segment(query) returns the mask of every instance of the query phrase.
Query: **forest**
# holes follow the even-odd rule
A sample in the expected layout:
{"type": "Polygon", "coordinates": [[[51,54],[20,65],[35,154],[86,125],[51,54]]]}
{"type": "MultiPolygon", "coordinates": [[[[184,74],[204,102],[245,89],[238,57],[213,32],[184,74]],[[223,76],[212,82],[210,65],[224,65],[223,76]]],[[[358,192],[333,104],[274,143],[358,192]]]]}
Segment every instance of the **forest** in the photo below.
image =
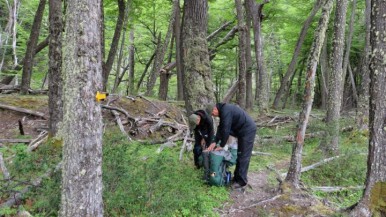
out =
{"type": "MultiPolygon", "coordinates": [[[[386,1],[375,0],[177,0],[0,0],[0,216],[355,216],[386,216],[386,75],[385,59],[386,45],[386,1]],[[194,138],[188,123],[188,116],[209,104],[218,102],[238,105],[250,115],[257,126],[248,176],[248,186],[240,191],[226,186],[210,186],[202,180],[203,171],[194,167],[193,154],[194,138]]],[[[214,118],[215,128],[221,120],[214,118]]]]}

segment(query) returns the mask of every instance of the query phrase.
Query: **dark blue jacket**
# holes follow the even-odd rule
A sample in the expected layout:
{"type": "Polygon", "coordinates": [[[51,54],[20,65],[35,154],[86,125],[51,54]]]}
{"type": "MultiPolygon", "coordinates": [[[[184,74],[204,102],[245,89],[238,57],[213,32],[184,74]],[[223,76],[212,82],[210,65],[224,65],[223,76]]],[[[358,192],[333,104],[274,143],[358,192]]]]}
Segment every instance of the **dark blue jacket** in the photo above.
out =
{"type": "Polygon", "coordinates": [[[220,147],[224,147],[228,139],[229,135],[231,135],[238,138],[246,135],[252,132],[256,132],[256,125],[254,121],[243,109],[236,105],[223,103],[217,103],[216,106],[219,112],[220,122],[217,132],[215,140],[217,144],[220,140],[220,147]]]}
{"type": "Polygon", "coordinates": [[[203,137],[206,143],[206,146],[209,146],[213,141],[214,143],[214,133],[213,122],[212,117],[207,114],[204,110],[198,110],[193,113],[201,117],[200,124],[196,126],[195,130],[194,131],[195,142],[197,146],[198,145],[201,144],[201,140],[203,137]]]}

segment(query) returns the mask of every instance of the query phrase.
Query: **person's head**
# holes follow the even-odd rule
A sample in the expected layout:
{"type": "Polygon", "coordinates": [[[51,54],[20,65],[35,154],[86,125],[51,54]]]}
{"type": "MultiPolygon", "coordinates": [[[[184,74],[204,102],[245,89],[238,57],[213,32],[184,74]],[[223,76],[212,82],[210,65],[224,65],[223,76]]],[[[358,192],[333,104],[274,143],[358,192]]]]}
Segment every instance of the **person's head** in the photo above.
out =
{"type": "Polygon", "coordinates": [[[217,107],[216,104],[212,103],[208,103],[210,104],[207,104],[206,108],[206,112],[210,115],[215,116],[213,117],[217,117],[219,116],[219,112],[217,107]]]}
{"type": "Polygon", "coordinates": [[[189,125],[190,131],[193,131],[197,126],[198,124],[199,126],[201,118],[200,116],[196,114],[191,114],[193,115],[190,115],[188,119],[189,119],[189,125]]]}

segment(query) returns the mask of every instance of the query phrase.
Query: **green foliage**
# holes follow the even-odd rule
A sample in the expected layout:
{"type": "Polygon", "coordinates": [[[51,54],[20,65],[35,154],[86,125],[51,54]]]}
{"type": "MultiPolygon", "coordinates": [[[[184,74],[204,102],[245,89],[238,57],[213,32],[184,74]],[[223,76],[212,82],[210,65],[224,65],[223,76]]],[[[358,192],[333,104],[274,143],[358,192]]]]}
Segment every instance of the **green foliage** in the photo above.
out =
{"type": "Polygon", "coordinates": [[[179,151],[177,148],[164,150],[160,153],[156,155],[157,146],[148,146],[141,144],[124,142],[124,137],[111,134],[105,138],[104,153],[103,178],[105,185],[104,194],[105,212],[112,216],[148,216],[152,215],[163,216],[197,216],[201,215],[214,216],[213,208],[219,205],[227,199],[228,191],[224,188],[210,187],[203,184],[201,179],[202,171],[195,170],[190,159],[187,161],[178,161],[179,151]]]}

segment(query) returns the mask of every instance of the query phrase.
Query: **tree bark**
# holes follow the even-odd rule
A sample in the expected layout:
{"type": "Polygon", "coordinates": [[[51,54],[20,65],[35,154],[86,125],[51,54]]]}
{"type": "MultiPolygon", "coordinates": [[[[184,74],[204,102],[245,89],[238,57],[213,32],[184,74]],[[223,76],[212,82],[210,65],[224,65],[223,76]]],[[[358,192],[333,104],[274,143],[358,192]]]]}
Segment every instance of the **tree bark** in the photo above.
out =
{"type": "Polygon", "coordinates": [[[261,30],[262,14],[262,10],[264,5],[270,1],[264,0],[264,2],[260,4],[256,5],[256,3],[252,0],[248,0],[248,4],[251,9],[252,13],[252,19],[254,35],[255,52],[256,58],[257,67],[256,82],[256,98],[258,105],[260,114],[266,113],[268,109],[269,97],[269,81],[267,73],[265,67],[264,63],[263,48],[261,30]]]}
{"type": "Polygon", "coordinates": [[[251,110],[253,107],[253,101],[254,103],[253,94],[252,82],[253,78],[253,68],[252,70],[253,65],[252,61],[251,44],[250,25],[251,27],[251,17],[252,17],[250,9],[247,4],[247,2],[244,2],[244,5],[246,13],[246,48],[245,52],[246,66],[246,110],[251,110]]]}
{"type": "Polygon", "coordinates": [[[135,67],[135,52],[134,39],[135,41],[134,32],[134,27],[132,27],[131,31],[130,29],[129,44],[129,63],[128,88],[128,95],[134,94],[135,89],[134,86],[135,85],[134,82],[135,75],[134,71],[135,67]]]}
{"type": "Polygon", "coordinates": [[[122,66],[123,52],[125,43],[127,26],[128,19],[129,13],[129,5],[126,5],[124,15],[122,27],[123,29],[123,33],[121,38],[121,44],[118,55],[117,67],[116,74],[115,78],[114,85],[111,92],[114,93],[117,91],[118,87],[122,80],[126,70],[124,69],[121,74],[121,70],[122,66]]]}
{"type": "Polygon", "coordinates": [[[100,0],[68,0],[68,5],[66,15],[65,31],[63,53],[63,66],[64,82],[63,105],[64,111],[62,128],[63,134],[63,155],[62,178],[62,191],[60,216],[103,216],[102,183],[102,117],[100,104],[96,102],[95,97],[96,92],[103,89],[102,74],[101,33],[100,29],[101,21],[101,17],[100,0]]]}
{"type": "Polygon", "coordinates": [[[321,79],[321,102],[322,100],[321,108],[324,109],[326,108],[327,103],[328,91],[327,84],[329,72],[328,54],[327,51],[327,37],[326,37],[324,42],[320,59],[320,64],[321,76],[320,81],[321,79]]]}
{"type": "Polygon", "coordinates": [[[182,55],[181,50],[182,52],[181,31],[181,15],[180,11],[181,11],[179,0],[178,1],[176,13],[174,29],[176,48],[176,57],[177,77],[177,100],[180,101],[184,100],[183,76],[182,55]]]}
{"type": "Polygon", "coordinates": [[[304,23],[302,28],[298,39],[296,44],[294,53],[291,60],[290,64],[284,77],[281,81],[280,87],[276,95],[274,100],[273,107],[275,109],[279,108],[279,104],[282,97],[289,89],[290,83],[289,85],[289,81],[291,77],[294,73],[296,64],[297,63],[297,59],[300,53],[305,37],[314,17],[319,10],[322,4],[322,0],[316,0],[312,10],[310,14],[304,23]]]}
{"type": "Polygon", "coordinates": [[[46,0],[40,0],[38,8],[36,12],[34,20],[31,29],[30,37],[27,45],[26,52],[24,59],[21,87],[21,93],[23,94],[27,94],[29,89],[30,89],[31,78],[33,63],[33,59],[40,32],[40,28],[44,12],[45,4],[46,4],[46,0]]]}
{"type": "Polygon", "coordinates": [[[62,32],[63,28],[62,9],[62,4],[61,0],[49,0],[49,28],[50,32],[49,43],[49,68],[48,72],[49,82],[49,116],[50,114],[49,123],[49,132],[51,136],[55,136],[58,131],[58,125],[62,120],[63,116],[63,112],[62,108],[63,104],[62,97],[62,87],[63,85],[61,69],[62,69],[62,32]]]}
{"type": "Polygon", "coordinates": [[[214,101],[213,85],[211,77],[211,72],[207,42],[206,38],[207,28],[207,14],[208,4],[207,0],[199,0],[195,1],[184,1],[184,14],[182,34],[182,49],[184,73],[184,86],[185,106],[188,114],[200,107],[214,101]]]}
{"type": "Polygon", "coordinates": [[[326,114],[327,135],[325,138],[324,142],[321,143],[322,149],[328,155],[337,155],[339,152],[339,124],[341,104],[342,96],[341,91],[342,91],[341,87],[343,82],[342,78],[343,72],[343,62],[345,34],[345,27],[347,7],[348,2],[345,0],[337,0],[336,3],[335,18],[334,29],[334,33],[332,45],[331,61],[331,69],[329,79],[328,87],[327,116],[326,114]]]}
{"type": "Polygon", "coordinates": [[[146,96],[150,96],[153,95],[153,89],[160,71],[161,70],[163,61],[172,35],[175,16],[177,8],[178,1],[177,0],[173,0],[173,5],[172,12],[170,16],[169,24],[166,36],[165,35],[165,40],[163,44],[160,44],[161,40],[158,41],[157,48],[157,52],[155,57],[153,66],[152,71],[147,84],[147,90],[145,94],[146,96]]]}
{"type": "Polygon", "coordinates": [[[386,13],[386,1],[375,0],[370,2],[372,10],[371,17],[370,43],[371,47],[370,72],[370,103],[369,126],[369,132],[370,130],[367,165],[367,172],[364,192],[362,198],[350,215],[355,216],[367,217],[374,216],[386,216],[386,210],[384,205],[385,197],[384,193],[386,186],[386,133],[385,129],[386,103],[386,88],[385,84],[386,80],[386,71],[384,63],[384,57],[386,50],[386,43],[384,39],[386,36],[386,21],[384,17],[386,13]]]}
{"type": "Polygon", "coordinates": [[[110,74],[117,51],[120,37],[123,26],[125,13],[125,0],[117,0],[118,4],[118,12],[119,12],[117,20],[113,37],[107,60],[105,64],[103,66],[103,90],[105,91],[107,90],[108,78],[110,74]]]}
{"type": "Polygon", "coordinates": [[[368,129],[368,125],[369,103],[369,85],[370,81],[369,74],[369,64],[370,42],[370,23],[371,5],[370,0],[365,0],[366,7],[365,10],[365,39],[364,51],[363,52],[361,64],[361,77],[362,75],[361,84],[361,94],[359,95],[356,122],[359,130],[364,130],[368,129]]]}
{"type": "Polygon", "coordinates": [[[301,172],[302,150],[303,149],[305,132],[310,114],[314,97],[313,93],[315,84],[315,75],[318,62],[321,50],[324,40],[332,7],[334,0],[327,0],[324,5],[322,11],[318,26],[315,32],[315,34],[308,60],[306,82],[304,92],[304,96],[302,110],[299,115],[299,119],[297,127],[296,140],[295,144],[293,145],[292,154],[291,158],[290,165],[285,181],[291,185],[297,188],[299,187],[299,183],[301,172]]]}
{"type": "Polygon", "coordinates": [[[239,65],[238,86],[238,91],[236,97],[237,104],[242,108],[245,109],[246,105],[245,101],[246,99],[246,33],[247,35],[246,30],[244,18],[244,13],[242,4],[240,0],[235,0],[236,9],[237,13],[238,26],[239,40],[239,56],[238,54],[239,61],[239,65]]]}

